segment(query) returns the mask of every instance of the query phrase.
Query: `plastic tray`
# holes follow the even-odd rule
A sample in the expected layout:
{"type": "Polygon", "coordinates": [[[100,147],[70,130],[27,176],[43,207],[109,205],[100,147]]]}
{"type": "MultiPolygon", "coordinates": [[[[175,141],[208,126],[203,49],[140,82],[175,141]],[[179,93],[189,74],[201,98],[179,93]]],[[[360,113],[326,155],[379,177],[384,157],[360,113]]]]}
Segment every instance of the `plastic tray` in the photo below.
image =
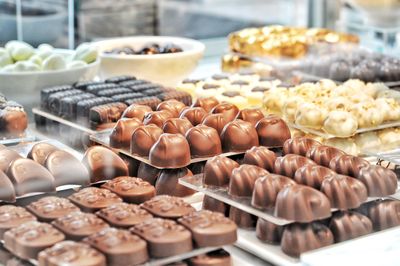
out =
{"type": "Polygon", "coordinates": [[[34,135],[27,129],[22,136],[14,137],[4,137],[0,136],[0,144],[7,145],[14,145],[20,143],[26,142],[33,141],[36,139],[34,135]]]}

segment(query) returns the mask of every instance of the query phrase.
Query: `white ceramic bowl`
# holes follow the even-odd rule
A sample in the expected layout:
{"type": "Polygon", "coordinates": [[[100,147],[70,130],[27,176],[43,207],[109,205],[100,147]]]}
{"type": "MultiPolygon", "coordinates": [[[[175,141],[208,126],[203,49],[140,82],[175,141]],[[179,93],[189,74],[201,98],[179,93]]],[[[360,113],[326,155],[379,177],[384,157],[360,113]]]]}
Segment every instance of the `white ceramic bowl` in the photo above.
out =
{"type": "Polygon", "coordinates": [[[195,40],[184,38],[160,36],[138,36],[136,37],[131,37],[111,39],[100,41],[96,43],[100,53],[101,61],[100,74],[101,78],[106,78],[118,75],[131,75],[165,85],[170,86],[175,86],[192,72],[196,67],[203,54],[205,47],[201,42],[195,40]],[[137,50],[150,43],[156,43],[162,45],[169,43],[176,44],[182,48],[184,52],[166,54],[144,55],[130,55],[108,54],[103,52],[105,51],[125,46],[129,46],[137,50]]]}
{"type": "MultiPolygon", "coordinates": [[[[95,77],[100,66],[100,57],[96,61],[85,66],[72,69],[49,71],[16,72],[16,73],[0,73],[0,92],[4,93],[9,99],[15,100],[24,105],[31,106],[38,105],[40,98],[40,89],[52,86],[72,84],[78,81],[91,80],[95,77]]],[[[74,51],[62,49],[56,49],[55,53],[61,54],[67,56],[72,55],[74,51]]]]}
{"type": "Polygon", "coordinates": [[[400,2],[397,0],[346,0],[348,3],[360,11],[364,16],[365,22],[372,26],[383,27],[390,27],[394,28],[400,25],[400,2]]]}

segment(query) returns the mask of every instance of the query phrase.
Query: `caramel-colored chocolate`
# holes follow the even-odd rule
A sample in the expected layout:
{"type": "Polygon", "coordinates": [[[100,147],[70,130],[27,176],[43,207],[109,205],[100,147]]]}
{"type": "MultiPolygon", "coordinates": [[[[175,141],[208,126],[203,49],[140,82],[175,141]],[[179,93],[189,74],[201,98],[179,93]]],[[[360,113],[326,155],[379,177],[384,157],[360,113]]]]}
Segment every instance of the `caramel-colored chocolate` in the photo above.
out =
{"type": "Polygon", "coordinates": [[[164,168],[179,168],[184,167],[190,164],[190,147],[185,137],[179,134],[173,134],[164,133],[160,137],[150,150],[150,154],[149,158],[152,165],[157,167],[164,168]]]}
{"type": "Polygon", "coordinates": [[[170,112],[173,116],[174,117],[179,117],[179,115],[181,112],[186,106],[185,104],[175,99],[171,99],[160,103],[157,107],[157,111],[166,110],[170,112]]]}
{"type": "Polygon", "coordinates": [[[193,127],[193,126],[188,119],[184,118],[168,118],[164,123],[162,128],[165,134],[166,133],[175,134],[179,134],[186,135],[186,132],[193,127]]]}
{"type": "Polygon", "coordinates": [[[230,178],[234,169],[239,167],[239,164],[235,161],[227,157],[221,156],[214,156],[212,159],[208,160],[205,166],[204,170],[203,183],[206,186],[210,186],[219,187],[228,186],[230,178]]]}
{"type": "Polygon", "coordinates": [[[202,123],[203,119],[207,116],[207,113],[203,108],[199,107],[190,107],[192,108],[187,108],[183,110],[182,111],[180,114],[180,118],[185,118],[189,120],[193,126],[195,126],[202,123]]]}
{"type": "Polygon", "coordinates": [[[235,120],[230,122],[226,125],[222,131],[221,136],[222,144],[225,151],[229,151],[242,152],[248,150],[254,146],[258,146],[259,142],[257,132],[253,126],[249,123],[242,120],[235,120]]]}
{"type": "Polygon", "coordinates": [[[256,124],[256,128],[259,139],[260,145],[270,147],[282,147],[285,141],[291,138],[291,134],[289,129],[287,125],[284,120],[274,115],[270,115],[264,118],[263,118],[256,124]]]}
{"type": "Polygon", "coordinates": [[[195,191],[184,186],[177,181],[181,178],[193,175],[191,171],[186,168],[179,168],[177,169],[165,169],[161,171],[158,178],[155,186],[157,195],[167,195],[179,197],[184,197],[189,196],[195,193],[195,191]]]}
{"type": "Polygon", "coordinates": [[[253,193],[254,186],[257,179],[270,173],[266,170],[257,166],[244,164],[239,167],[234,169],[231,176],[229,181],[228,194],[235,197],[251,197],[253,193]]]}
{"type": "Polygon", "coordinates": [[[222,146],[220,138],[218,132],[214,128],[203,125],[198,125],[188,130],[186,134],[186,138],[190,146],[191,156],[194,157],[209,157],[217,155],[222,153],[222,146]]]}
{"type": "Polygon", "coordinates": [[[225,118],[227,121],[231,121],[234,120],[239,112],[239,108],[233,104],[225,102],[222,102],[214,107],[211,111],[211,113],[216,114],[222,113],[225,118]]]}
{"type": "Polygon", "coordinates": [[[151,148],[157,141],[163,132],[163,130],[155,125],[153,124],[149,124],[151,125],[141,126],[137,127],[133,132],[131,137],[130,146],[130,150],[132,154],[135,154],[141,156],[148,157],[151,148]]]}
{"type": "Polygon", "coordinates": [[[132,118],[128,119],[120,119],[115,126],[111,132],[110,137],[110,146],[114,148],[125,148],[125,149],[130,147],[131,140],[133,132],[140,126],[143,125],[141,121],[135,118],[132,118]]]}
{"type": "Polygon", "coordinates": [[[240,119],[242,120],[251,123],[254,127],[263,117],[264,119],[264,115],[263,113],[260,109],[254,108],[256,109],[246,108],[241,110],[240,111],[237,116],[236,119],[240,119]]]}

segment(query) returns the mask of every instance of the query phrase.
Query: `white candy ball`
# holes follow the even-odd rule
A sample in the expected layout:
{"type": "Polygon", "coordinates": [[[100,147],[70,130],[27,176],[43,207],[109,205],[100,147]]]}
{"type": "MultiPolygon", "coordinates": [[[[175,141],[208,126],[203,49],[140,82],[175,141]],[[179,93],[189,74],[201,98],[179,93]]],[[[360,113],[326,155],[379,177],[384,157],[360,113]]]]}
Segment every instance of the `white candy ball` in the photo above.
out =
{"type": "Polygon", "coordinates": [[[43,70],[61,70],[66,68],[66,62],[64,58],[60,55],[56,55],[54,54],[50,56],[43,61],[43,70]]]}

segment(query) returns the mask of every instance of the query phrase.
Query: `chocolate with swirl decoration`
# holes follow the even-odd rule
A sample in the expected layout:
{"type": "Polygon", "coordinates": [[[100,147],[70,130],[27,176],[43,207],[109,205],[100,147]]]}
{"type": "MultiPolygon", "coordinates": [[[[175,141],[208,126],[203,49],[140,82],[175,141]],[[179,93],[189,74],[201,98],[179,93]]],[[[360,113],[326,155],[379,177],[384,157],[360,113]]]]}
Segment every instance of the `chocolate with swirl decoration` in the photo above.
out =
{"type": "Polygon", "coordinates": [[[274,168],[274,172],[277,174],[283,175],[292,178],[296,177],[295,176],[296,171],[300,168],[306,165],[315,165],[315,162],[303,156],[294,154],[288,154],[282,157],[278,157],[275,162],[274,168]]]}
{"type": "Polygon", "coordinates": [[[73,204],[67,199],[53,196],[48,196],[40,199],[29,204],[26,208],[36,216],[41,221],[45,222],[49,222],[73,212],[79,211],[79,208],[73,204]]]}
{"type": "Polygon", "coordinates": [[[140,206],[152,214],[159,217],[164,218],[176,219],[195,211],[195,210],[191,205],[187,203],[181,198],[172,196],[164,195],[159,195],[141,204],[140,206]]]}
{"type": "Polygon", "coordinates": [[[329,223],[329,228],[332,232],[334,236],[335,242],[340,242],[344,241],[364,235],[372,233],[373,229],[371,220],[367,217],[359,213],[350,211],[348,212],[338,212],[334,213],[329,223]]]}
{"type": "Polygon", "coordinates": [[[383,230],[400,225],[400,201],[396,200],[384,199],[386,200],[380,200],[368,203],[361,206],[361,207],[356,210],[367,216],[372,222],[375,231],[383,230]]]}
{"type": "Polygon", "coordinates": [[[367,188],[368,192],[368,196],[373,197],[379,197],[388,196],[394,194],[397,190],[398,184],[397,175],[392,170],[376,165],[371,165],[366,167],[365,167],[360,170],[357,179],[361,181],[367,188]]]}
{"type": "Polygon", "coordinates": [[[130,146],[131,138],[133,133],[138,127],[142,125],[141,121],[135,118],[130,118],[132,119],[123,119],[119,120],[115,126],[110,134],[110,146],[114,148],[129,148],[130,146]]]}
{"type": "Polygon", "coordinates": [[[258,166],[267,170],[268,171],[273,172],[274,168],[274,163],[276,159],[276,156],[274,152],[270,150],[266,147],[261,146],[257,147],[256,146],[251,148],[251,149],[246,151],[245,156],[244,154],[243,164],[249,164],[258,166]]]}
{"type": "Polygon", "coordinates": [[[322,145],[319,142],[310,138],[300,137],[294,137],[296,138],[289,139],[284,143],[283,148],[283,153],[286,154],[295,154],[299,155],[306,156],[307,153],[312,147],[322,145]]]}
{"type": "Polygon", "coordinates": [[[264,169],[257,166],[244,164],[237,168],[233,170],[230,178],[228,192],[229,195],[235,197],[251,197],[253,192],[254,186],[257,179],[270,173],[264,169]]]}
{"type": "Polygon", "coordinates": [[[223,129],[221,133],[221,139],[224,150],[227,151],[243,152],[253,147],[259,145],[259,141],[256,129],[248,122],[238,119],[228,123],[223,129]]]}
{"type": "Polygon", "coordinates": [[[95,187],[86,187],[68,197],[69,199],[83,210],[89,212],[94,212],[102,208],[104,208],[116,203],[122,202],[122,199],[112,192],[106,189],[99,188],[95,187]]]}
{"type": "Polygon", "coordinates": [[[215,187],[219,187],[228,186],[230,178],[233,170],[239,167],[239,164],[235,161],[227,157],[221,156],[215,156],[209,160],[208,160],[204,168],[203,183],[206,186],[215,187]]]}
{"type": "Polygon", "coordinates": [[[335,157],[330,161],[329,168],[333,170],[339,174],[355,177],[358,177],[361,169],[370,165],[371,164],[367,161],[359,157],[354,156],[344,154],[346,155],[340,155],[335,157]]]}
{"type": "Polygon", "coordinates": [[[318,164],[323,166],[328,167],[331,160],[336,157],[341,155],[345,155],[345,152],[333,147],[324,145],[316,145],[309,149],[306,155],[306,156],[314,161],[318,164]]]}
{"type": "Polygon", "coordinates": [[[284,227],[275,224],[261,218],[259,218],[257,222],[256,229],[256,235],[258,239],[267,243],[272,244],[279,244],[281,240],[284,227]]]}
{"type": "Polygon", "coordinates": [[[294,179],[297,183],[309,186],[319,190],[324,179],[328,176],[336,173],[332,170],[326,167],[318,165],[310,164],[306,164],[298,169],[295,173],[294,179]]]}

